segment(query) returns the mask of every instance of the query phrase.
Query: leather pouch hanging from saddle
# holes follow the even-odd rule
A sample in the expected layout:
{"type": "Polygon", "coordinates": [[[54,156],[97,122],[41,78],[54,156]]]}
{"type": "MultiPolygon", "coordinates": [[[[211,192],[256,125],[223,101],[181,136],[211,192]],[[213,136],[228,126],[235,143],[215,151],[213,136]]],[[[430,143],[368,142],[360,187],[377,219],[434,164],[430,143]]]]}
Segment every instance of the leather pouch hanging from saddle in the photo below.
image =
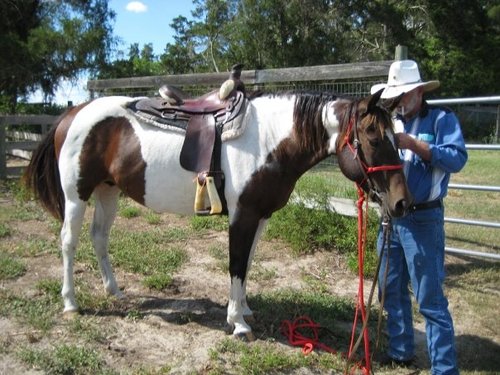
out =
{"type": "Polygon", "coordinates": [[[213,151],[214,151],[215,137],[216,132],[214,115],[210,114],[200,114],[196,115],[193,115],[188,122],[185,139],[180,154],[180,165],[187,170],[199,173],[202,172],[208,172],[210,169],[213,151]]]}

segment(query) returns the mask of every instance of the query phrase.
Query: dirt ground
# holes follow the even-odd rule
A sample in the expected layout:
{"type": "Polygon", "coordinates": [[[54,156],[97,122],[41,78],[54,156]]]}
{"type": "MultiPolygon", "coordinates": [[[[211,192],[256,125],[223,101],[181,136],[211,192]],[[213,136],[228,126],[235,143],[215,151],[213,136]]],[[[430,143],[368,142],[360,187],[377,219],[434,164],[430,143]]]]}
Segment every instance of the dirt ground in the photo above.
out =
{"type": "MultiPolygon", "coordinates": [[[[158,371],[168,363],[174,374],[207,373],[210,369],[210,348],[228,336],[225,331],[226,306],[229,288],[229,277],[221,271],[216,259],[209,254],[208,248],[215,245],[226,246],[228,238],[225,232],[211,232],[206,235],[186,241],[185,247],[189,260],[174,276],[174,286],[162,292],[151,291],[142,284],[142,276],[116,269],[117,280],[126,297],[123,301],[115,302],[114,307],[103,312],[83,311],[83,315],[102,330],[103,335],[100,350],[108,366],[120,372],[126,372],[133,368],[144,367],[158,371]],[[142,319],[134,319],[134,311],[139,311],[142,319]]],[[[349,297],[355,300],[358,286],[357,276],[348,270],[343,257],[325,252],[318,252],[313,255],[295,257],[283,243],[262,241],[256,252],[254,271],[272,270],[272,278],[251,277],[247,287],[249,295],[285,287],[296,288],[308,288],[304,274],[321,280],[332,294],[349,297]]],[[[41,372],[29,368],[17,358],[9,348],[28,346],[40,348],[53,346],[68,340],[66,326],[68,322],[61,313],[58,317],[58,325],[47,335],[43,335],[21,324],[19,320],[0,317],[0,326],[2,349],[0,353],[0,374],[36,374],[41,372]]],[[[450,290],[450,311],[461,318],[454,320],[459,350],[468,350],[465,338],[472,337],[469,341],[475,343],[485,340],[487,350],[494,350],[500,358],[500,333],[497,326],[485,327],[474,315],[474,309],[461,298],[459,290],[450,290]]],[[[62,265],[60,259],[52,250],[26,260],[27,272],[17,280],[0,282],[0,289],[12,291],[25,296],[36,295],[36,285],[39,280],[50,278],[62,278],[62,265]]],[[[13,246],[21,237],[36,236],[54,240],[56,236],[45,221],[19,221],[9,237],[0,241],[7,241],[13,246]]],[[[99,274],[88,270],[84,264],[75,263],[76,280],[85,278],[99,296],[104,294],[99,274]]],[[[419,365],[428,369],[423,320],[417,319],[416,331],[419,365]]],[[[161,217],[161,225],[188,225],[188,219],[164,213],[161,217]]],[[[126,219],[118,217],[115,224],[132,231],[145,223],[141,219],[126,219]]],[[[468,260],[447,256],[447,264],[459,266],[468,264],[468,260]]],[[[2,198],[0,202],[0,210],[11,204],[10,200],[2,198]]],[[[368,293],[371,282],[366,280],[365,289],[368,293]]],[[[283,342],[275,342],[279,346],[287,347],[283,342]]],[[[288,347],[287,350],[296,351],[301,349],[288,347]]],[[[490,373],[479,368],[479,373],[490,373]]]]}

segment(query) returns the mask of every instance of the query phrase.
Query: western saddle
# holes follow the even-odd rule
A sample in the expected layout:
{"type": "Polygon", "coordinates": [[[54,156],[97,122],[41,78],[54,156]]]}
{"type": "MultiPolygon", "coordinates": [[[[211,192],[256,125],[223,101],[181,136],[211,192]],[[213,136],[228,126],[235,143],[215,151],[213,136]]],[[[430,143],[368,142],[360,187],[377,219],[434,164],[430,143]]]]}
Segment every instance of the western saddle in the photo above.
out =
{"type": "Polygon", "coordinates": [[[189,98],[187,94],[178,88],[170,85],[163,85],[159,90],[160,98],[150,98],[142,99],[129,105],[129,108],[136,112],[147,115],[148,119],[185,129],[185,138],[180,155],[180,163],[183,168],[197,173],[196,182],[197,186],[194,204],[194,212],[199,215],[227,214],[227,206],[224,195],[224,175],[221,169],[220,161],[221,147],[221,134],[223,125],[242,114],[246,98],[245,88],[241,79],[242,63],[233,66],[228,80],[223,83],[219,90],[215,90],[197,98],[189,98]],[[207,195],[210,203],[207,207],[204,200],[207,195]]]}

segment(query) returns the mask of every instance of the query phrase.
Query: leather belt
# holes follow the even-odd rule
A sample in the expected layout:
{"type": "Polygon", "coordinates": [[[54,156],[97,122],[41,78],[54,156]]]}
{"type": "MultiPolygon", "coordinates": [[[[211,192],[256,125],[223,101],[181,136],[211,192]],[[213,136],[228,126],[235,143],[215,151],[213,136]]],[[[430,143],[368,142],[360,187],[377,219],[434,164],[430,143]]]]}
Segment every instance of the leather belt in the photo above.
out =
{"type": "Polygon", "coordinates": [[[439,208],[443,207],[442,201],[443,200],[439,199],[437,200],[414,204],[410,206],[409,211],[409,212],[413,212],[415,211],[428,209],[439,208]]]}

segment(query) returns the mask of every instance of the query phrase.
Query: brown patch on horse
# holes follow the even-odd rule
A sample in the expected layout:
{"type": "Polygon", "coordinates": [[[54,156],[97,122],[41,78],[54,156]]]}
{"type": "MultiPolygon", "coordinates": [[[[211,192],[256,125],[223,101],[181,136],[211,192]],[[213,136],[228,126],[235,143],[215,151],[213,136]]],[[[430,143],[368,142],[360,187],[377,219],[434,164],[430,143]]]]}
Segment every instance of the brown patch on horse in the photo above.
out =
{"type": "Polygon", "coordinates": [[[56,158],[59,159],[60,152],[66,138],[69,129],[75,117],[79,111],[89,104],[88,102],[72,107],[67,110],[61,115],[57,121],[57,129],[55,130],[54,139],[55,150],[56,154],[56,158]]]}
{"type": "Polygon", "coordinates": [[[288,201],[298,178],[314,165],[328,156],[328,135],[323,123],[322,115],[324,106],[336,99],[336,96],[328,94],[298,93],[295,102],[293,117],[294,124],[292,134],[280,142],[274,150],[267,155],[266,162],[259,170],[254,173],[239,199],[240,205],[256,211],[261,217],[269,218],[273,212],[283,207],[288,201]],[[272,185],[272,194],[269,190],[272,185]]]}
{"type": "Polygon", "coordinates": [[[60,221],[64,221],[65,199],[61,184],[58,163],[59,154],[66,137],[69,128],[75,116],[86,104],[83,104],[66,110],[55,122],[54,125],[45,136],[34,151],[29,164],[25,170],[23,178],[24,184],[53,216],[60,221]]]}
{"type": "Polygon", "coordinates": [[[139,139],[135,134],[132,126],[126,118],[120,117],[109,117],[96,124],[89,133],[83,145],[80,156],[80,177],[77,187],[80,199],[87,201],[96,187],[100,184],[105,183],[118,186],[125,194],[139,203],[144,205],[145,185],[145,175],[146,163],[142,157],[139,139]]]}

